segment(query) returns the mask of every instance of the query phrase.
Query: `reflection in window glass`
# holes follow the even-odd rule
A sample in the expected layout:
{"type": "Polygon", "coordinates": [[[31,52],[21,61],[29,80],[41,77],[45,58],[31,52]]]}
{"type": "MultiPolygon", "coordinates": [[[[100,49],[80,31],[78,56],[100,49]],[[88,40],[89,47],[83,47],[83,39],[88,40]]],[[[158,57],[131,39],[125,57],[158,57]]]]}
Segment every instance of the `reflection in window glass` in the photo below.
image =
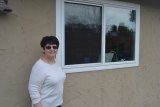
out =
{"type": "Polygon", "coordinates": [[[133,10],[118,8],[110,7],[106,7],[105,19],[106,23],[105,22],[106,31],[105,36],[106,40],[105,49],[105,62],[111,62],[126,61],[130,61],[134,60],[135,46],[135,40],[136,22],[136,12],[137,11],[133,10]]]}
{"type": "Polygon", "coordinates": [[[100,6],[87,5],[83,5],[74,3],[65,3],[65,65],[75,64],[94,63],[100,62],[102,60],[99,60],[101,53],[101,32],[102,24],[101,26],[102,20],[102,10],[100,6]]]}

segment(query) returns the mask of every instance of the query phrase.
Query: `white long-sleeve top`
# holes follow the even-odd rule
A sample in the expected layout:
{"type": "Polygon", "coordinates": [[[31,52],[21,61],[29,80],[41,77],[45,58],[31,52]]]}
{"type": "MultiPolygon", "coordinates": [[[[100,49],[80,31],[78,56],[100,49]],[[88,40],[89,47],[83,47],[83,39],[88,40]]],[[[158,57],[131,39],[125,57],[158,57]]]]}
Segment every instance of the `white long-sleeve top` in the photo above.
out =
{"type": "Polygon", "coordinates": [[[34,65],[32,68],[32,70],[30,76],[29,83],[28,87],[30,96],[32,101],[32,104],[35,104],[40,102],[42,105],[42,107],[55,107],[62,104],[63,102],[63,87],[64,81],[66,77],[66,75],[62,70],[60,66],[57,65],[59,64],[48,64],[43,61],[44,60],[39,59],[34,65]]]}

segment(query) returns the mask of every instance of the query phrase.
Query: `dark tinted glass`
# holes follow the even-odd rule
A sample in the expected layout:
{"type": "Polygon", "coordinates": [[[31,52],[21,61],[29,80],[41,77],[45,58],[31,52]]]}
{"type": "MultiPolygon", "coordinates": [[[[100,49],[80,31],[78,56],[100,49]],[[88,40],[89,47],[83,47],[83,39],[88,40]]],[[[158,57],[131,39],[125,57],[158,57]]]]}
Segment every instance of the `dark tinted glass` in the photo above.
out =
{"type": "Polygon", "coordinates": [[[96,63],[102,61],[100,60],[101,50],[101,32],[102,24],[101,26],[102,20],[102,9],[100,6],[88,5],[84,5],[72,3],[65,3],[65,65],[76,64],[77,64],[96,63]]]}

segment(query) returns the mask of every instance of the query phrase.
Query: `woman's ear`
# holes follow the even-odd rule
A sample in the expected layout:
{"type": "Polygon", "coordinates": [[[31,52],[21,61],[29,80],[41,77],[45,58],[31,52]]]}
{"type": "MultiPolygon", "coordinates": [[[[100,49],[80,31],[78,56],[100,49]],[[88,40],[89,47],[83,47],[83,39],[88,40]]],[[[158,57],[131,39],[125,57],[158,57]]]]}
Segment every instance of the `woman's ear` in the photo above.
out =
{"type": "Polygon", "coordinates": [[[45,54],[45,50],[42,46],[42,50],[43,54],[45,54]]]}

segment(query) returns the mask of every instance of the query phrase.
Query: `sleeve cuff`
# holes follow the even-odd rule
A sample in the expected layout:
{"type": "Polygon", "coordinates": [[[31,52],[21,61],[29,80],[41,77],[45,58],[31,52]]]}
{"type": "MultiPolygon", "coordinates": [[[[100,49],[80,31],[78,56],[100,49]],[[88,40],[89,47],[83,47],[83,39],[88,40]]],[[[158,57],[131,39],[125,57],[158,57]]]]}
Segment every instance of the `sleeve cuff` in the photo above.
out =
{"type": "Polygon", "coordinates": [[[32,103],[35,104],[39,103],[40,102],[40,98],[34,98],[33,100],[32,98],[32,103]]]}

